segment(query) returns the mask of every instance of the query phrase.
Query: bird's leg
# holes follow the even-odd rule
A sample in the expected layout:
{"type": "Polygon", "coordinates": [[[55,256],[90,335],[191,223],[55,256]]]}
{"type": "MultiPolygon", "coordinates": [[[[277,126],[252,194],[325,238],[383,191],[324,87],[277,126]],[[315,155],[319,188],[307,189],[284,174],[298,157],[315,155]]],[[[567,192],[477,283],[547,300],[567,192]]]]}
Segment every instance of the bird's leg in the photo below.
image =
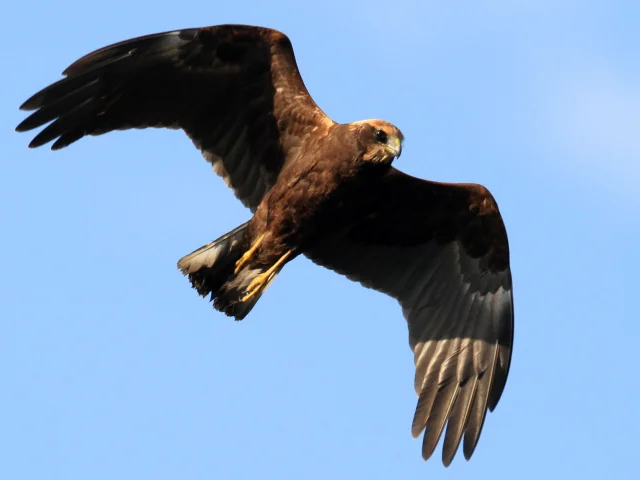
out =
{"type": "Polygon", "coordinates": [[[267,233],[262,233],[256,240],[253,244],[242,256],[236,263],[235,266],[234,274],[238,274],[243,267],[250,261],[254,254],[260,246],[266,234],[267,233]]]}
{"type": "Polygon", "coordinates": [[[249,284],[246,290],[246,295],[240,301],[245,302],[250,299],[268,285],[269,281],[275,276],[282,267],[288,258],[293,252],[293,250],[289,250],[276,261],[270,268],[253,279],[249,284]]]}

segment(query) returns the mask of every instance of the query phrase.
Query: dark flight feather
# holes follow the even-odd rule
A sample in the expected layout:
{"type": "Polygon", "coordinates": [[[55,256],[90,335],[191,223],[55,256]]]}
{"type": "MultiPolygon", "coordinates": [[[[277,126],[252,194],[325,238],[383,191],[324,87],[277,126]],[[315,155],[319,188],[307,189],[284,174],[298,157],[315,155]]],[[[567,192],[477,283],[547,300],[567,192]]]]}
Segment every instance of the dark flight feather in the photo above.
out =
{"type": "Polygon", "coordinates": [[[283,145],[300,142],[297,137],[308,135],[317,126],[323,131],[333,123],[317,106],[308,93],[298,71],[290,41],[284,34],[270,29],[237,25],[226,25],[154,34],[114,44],[91,53],[75,62],[64,71],[65,78],[36,93],[20,107],[24,110],[37,110],[17,127],[16,131],[27,131],[55,120],[35,137],[29,147],[38,147],[57,139],[53,149],[63,148],[87,135],[99,135],[115,130],[150,127],[183,129],[246,206],[254,210],[277,177],[288,157],[283,145]]]}
{"type": "Polygon", "coordinates": [[[464,435],[464,457],[469,458],[476,447],[483,425],[487,408],[494,409],[503,391],[510,364],[513,333],[513,309],[507,236],[496,202],[485,187],[471,184],[443,184],[417,179],[392,169],[381,183],[372,187],[372,192],[359,192],[373,199],[367,207],[376,215],[359,215],[348,233],[322,244],[306,255],[313,261],[399,300],[409,327],[410,345],[414,351],[416,367],[415,388],[419,397],[412,427],[412,434],[417,437],[424,429],[423,456],[426,460],[431,456],[448,422],[443,451],[443,464],[450,464],[464,435]]]}

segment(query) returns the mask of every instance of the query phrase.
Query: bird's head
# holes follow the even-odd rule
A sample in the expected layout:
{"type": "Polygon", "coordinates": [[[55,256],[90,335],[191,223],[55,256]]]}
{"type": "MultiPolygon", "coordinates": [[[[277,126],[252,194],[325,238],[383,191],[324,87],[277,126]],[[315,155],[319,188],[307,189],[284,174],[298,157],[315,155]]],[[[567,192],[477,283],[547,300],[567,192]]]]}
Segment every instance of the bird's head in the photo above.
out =
{"type": "Polygon", "coordinates": [[[377,120],[366,120],[354,123],[358,128],[359,142],[364,150],[362,159],[367,162],[385,164],[390,165],[394,159],[399,158],[401,154],[404,137],[402,133],[397,127],[387,121],[377,120]]]}

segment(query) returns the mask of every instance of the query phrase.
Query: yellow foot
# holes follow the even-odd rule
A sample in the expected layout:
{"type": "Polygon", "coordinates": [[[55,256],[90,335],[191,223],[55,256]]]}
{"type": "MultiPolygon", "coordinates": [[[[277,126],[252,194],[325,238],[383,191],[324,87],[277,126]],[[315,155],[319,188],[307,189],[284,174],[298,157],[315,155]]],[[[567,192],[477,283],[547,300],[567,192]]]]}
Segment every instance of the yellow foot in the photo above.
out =
{"type": "Polygon", "coordinates": [[[241,300],[241,302],[245,302],[253,297],[264,289],[282,267],[287,259],[291,254],[293,250],[289,250],[273,265],[266,271],[260,274],[250,282],[246,290],[246,294],[241,300]]]}
{"type": "Polygon", "coordinates": [[[250,249],[245,252],[240,259],[236,262],[235,267],[234,274],[238,274],[243,267],[249,262],[254,254],[260,246],[265,235],[265,233],[261,234],[250,248],[250,249]]]}

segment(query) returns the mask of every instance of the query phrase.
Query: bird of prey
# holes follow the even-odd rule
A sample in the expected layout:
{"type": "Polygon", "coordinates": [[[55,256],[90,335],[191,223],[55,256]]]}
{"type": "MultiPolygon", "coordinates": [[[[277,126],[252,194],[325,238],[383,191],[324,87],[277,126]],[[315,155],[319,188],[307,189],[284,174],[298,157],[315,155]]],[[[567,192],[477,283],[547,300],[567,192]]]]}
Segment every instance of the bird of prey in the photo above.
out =
{"type": "Polygon", "coordinates": [[[35,148],[54,140],[52,150],[62,149],[85,136],[132,128],[158,127],[183,130],[243,204],[253,212],[251,220],[179,260],[178,266],[201,296],[209,296],[215,308],[238,320],[244,319],[283,267],[299,255],[398,300],[407,323],[415,365],[415,388],[418,400],[411,430],[414,437],[423,435],[422,454],[425,460],[431,456],[444,432],[442,461],[449,466],[463,438],[463,453],[468,460],[476,447],[488,411],[495,409],[505,386],[511,358],[514,313],[507,233],[496,202],[486,187],[476,184],[439,183],[415,178],[391,167],[402,151],[403,135],[397,127],[383,120],[366,120],[342,124],[333,121],[318,107],[306,89],[297,66],[291,42],[285,34],[272,29],[241,25],[219,25],[143,36],[102,48],[76,61],[63,72],[64,78],[33,95],[20,108],[35,111],[15,129],[22,132],[49,124],[28,145],[35,148]]]}

